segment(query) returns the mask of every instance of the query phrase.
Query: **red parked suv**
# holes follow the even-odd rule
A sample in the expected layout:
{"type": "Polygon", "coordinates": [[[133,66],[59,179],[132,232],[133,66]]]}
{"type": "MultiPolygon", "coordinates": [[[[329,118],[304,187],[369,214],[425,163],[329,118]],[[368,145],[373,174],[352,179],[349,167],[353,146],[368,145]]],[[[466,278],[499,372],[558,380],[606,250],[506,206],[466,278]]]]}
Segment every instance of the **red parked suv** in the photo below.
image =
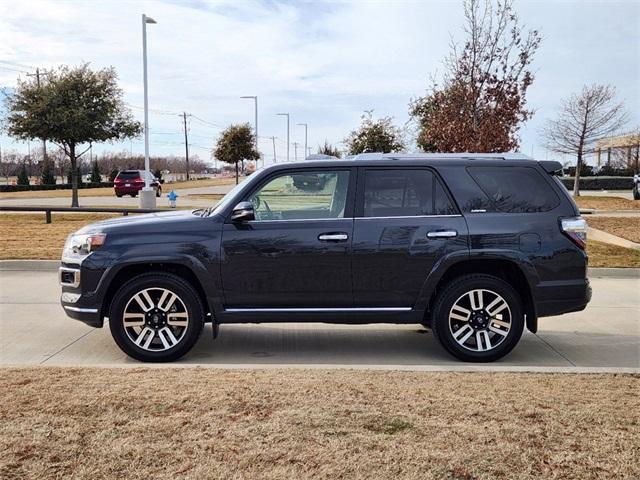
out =
{"type": "MultiPolygon", "coordinates": [[[[136,197],[139,191],[143,189],[145,185],[145,175],[147,175],[146,171],[142,170],[127,170],[119,172],[114,181],[114,190],[117,197],[121,197],[124,195],[131,195],[132,197],[136,197]]],[[[156,191],[156,197],[160,197],[162,193],[162,189],[159,180],[149,173],[149,180],[150,186],[156,191]]]]}

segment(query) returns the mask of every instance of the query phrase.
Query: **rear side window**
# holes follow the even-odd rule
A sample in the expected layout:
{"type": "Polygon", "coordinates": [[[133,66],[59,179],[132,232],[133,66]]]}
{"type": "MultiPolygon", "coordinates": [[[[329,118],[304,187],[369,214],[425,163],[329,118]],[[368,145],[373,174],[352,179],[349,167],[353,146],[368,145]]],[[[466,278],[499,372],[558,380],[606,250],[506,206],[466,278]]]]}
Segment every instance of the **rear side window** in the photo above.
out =
{"type": "Polygon", "coordinates": [[[430,215],[444,215],[457,213],[444,189],[434,174],[428,170],[410,170],[406,169],[388,170],[375,170],[366,170],[365,176],[364,195],[364,217],[373,217],[419,216],[430,215]]]}
{"type": "Polygon", "coordinates": [[[529,167],[468,167],[467,171],[494,204],[498,211],[513,213],[549,212],[561,202],[556,194],[537,170],[529,167]]]}
{"type": "Polygon", "coordinates": [[[123,171],[118,174],[117,178],[125,180],[129,179],[133,179],[140,178],[140,173],[137,171],[123,171]]]}

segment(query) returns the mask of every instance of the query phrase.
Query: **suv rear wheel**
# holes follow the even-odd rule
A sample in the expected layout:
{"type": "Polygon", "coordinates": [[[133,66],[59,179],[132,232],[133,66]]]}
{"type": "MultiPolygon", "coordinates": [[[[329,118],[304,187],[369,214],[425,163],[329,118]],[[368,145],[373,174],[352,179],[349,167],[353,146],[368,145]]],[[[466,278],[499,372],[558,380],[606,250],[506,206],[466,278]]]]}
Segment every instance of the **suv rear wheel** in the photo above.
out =
{"type": "Polygon", "coordinates": [[[524,327],[523,310],[520,297],[513,287],[499,278],[482,274],[461,276],[449,284],[438,298],[433,311],[432,327],[434,334],[444,348],[460,360],[471,362],[491,362],[508,354],[515,346],[521,337],[524,327]]]}
{"type": "Polygon", "coordinates": [[[109,324],[112,336],[118,345],[127,355],[138,360],[148,362],[166,362],[176,360],[188,352],[197,341],[203,328],[204,312],[199,296],[191,285],[179,277],[171,274],[157,273],[151,273],[138,276],[126,283],[116,294],[112,302],[109,314],[109,324]]]}

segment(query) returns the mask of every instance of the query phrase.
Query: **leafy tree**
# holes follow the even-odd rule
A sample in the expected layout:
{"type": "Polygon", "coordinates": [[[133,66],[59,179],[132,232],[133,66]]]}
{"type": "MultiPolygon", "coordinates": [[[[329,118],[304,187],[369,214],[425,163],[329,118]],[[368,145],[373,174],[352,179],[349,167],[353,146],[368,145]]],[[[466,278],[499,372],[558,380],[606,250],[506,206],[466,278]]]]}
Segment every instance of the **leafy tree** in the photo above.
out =
{"type": "Polygon", "coordinates": [[[142,130],[140,123],[135,121],[123,102],[122,91],[117,84],[117,76],[113,68],[93,71],[85,64],[77,67],[62,66],[46,75],[38,87],[35,79],[19,80],[15,93],[9,97],[7,121],[9,134],[20,139],[44,139],[56,143],[70,160],[72,191],[72,207],[78,206],[78,160],[89,148],[79,153],[78,146],[84,144],[115,141],[138,136],[142,130]]]}
{"type": "Polygon", "coordinates": [[[119,170],[118,169],[114,169],[110,171],[109,176],[109,182],[114,182],[119,172],[119,170]]]}
{"type": "Polygon", "coordinates": [[[625,125],[628,120],[623,104],[615,101],[615,88],[609,85],[592,85],[583,87],[582,91],[562,101],[557,119],[547,121],[542,133],[545,139],[545,147],[557,153],[576,155],[577,161],[577,166],[574,185],[574,196],[580,196],[579,184],[580,174],[583,168],[583,154],[588,150],[599,140],[609,136],[625,125]]]}
{"type": "Polygon", "coordinates": [[[397,127],[393,125],[391,117],[385,117],[375,120],[372,118],[372,111],[366,111],[362,116],[362,122],[358,129],[351,132],[345,140],[349,154],[353,155],[361,153],[366,153],[379,152],[386,153],[402,151],[405,147],[402,131],[397,127]]]}
{"type": "Polygon", "coordinates": [[[325,139],[324,145],[319,146],[318,149],[317,153],[320,154],[328,155],[333,156],[339,158],[341,158],[341,154],[340,150],[332,145],[326,140],[325,139]]]}
{"type": "Polygon", "coordinates": [[[30,180],[29,175],[27,171],[26,164],[23,162],[20,170],[17,177],[17,185],[22,185],[26,186],[30,185],[30,180]]]}
{"type": "Polygon", "coordinates": [[[258,160],[260,157],[255,148],[255,138],[250,125],[247,123],[244,124],[230,125],[221,134],[217,142],[213,153],[216,158],[224,163],[235,164],[236,184],[238,183],[238,162],[245,160],[258,160]]]}
{"type": "Polygon", "coordinates": [[[41,174],[41,184],[46,185],[56,185],[56,180],[55,175],[53,170],[53,166],[51,162],[46,159],[43,163],[41,174]]]}
{"type": "Polygon", "coordinates": [[[517,149],[519,145],[518,131],[522,123],[528,120],[534,112],[525,108],[527,90],[535,78],[529,68],[542,37],[536,30],[525,31],[513,9],[513,0],[498,0],[494,7],[493,0],[464,0],[465,28],[466,39],[462,48],[454,44],[451,52],[444,62],[446,70],[441,86],[434,81],[429,94],[411,102],[409,106],[410,114],[418,125],[417,145],[425,151],[454,152],[504,152],[517,149]]]}
{"type": "Polygon", "coordinates": [[[100,183],[102,180],[100,169],[97,160],[93,160],[90,178],[90,182],[93,183],[100,183]]]}

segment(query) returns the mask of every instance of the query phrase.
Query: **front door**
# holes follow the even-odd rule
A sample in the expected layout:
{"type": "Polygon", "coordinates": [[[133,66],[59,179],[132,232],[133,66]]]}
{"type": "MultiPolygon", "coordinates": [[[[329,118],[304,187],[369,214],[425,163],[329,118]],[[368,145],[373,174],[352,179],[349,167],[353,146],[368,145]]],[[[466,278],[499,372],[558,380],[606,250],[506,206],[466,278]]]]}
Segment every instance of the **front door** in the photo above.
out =
{"type": "Polygon", "coordinates": [[[244,199],[253,202],[256,220],[240,224],[226,223],[223,230],[221,270],[226,309],[303,308],[352,307],[351,264],[350,260],[353,229],[353,181],[351,168],[320,170],[300,169],[276,172],[259,185],[244,199]]]}
{"type": "Polygon", "coordinates": [[[429,273],[437,262],[445,256],[458,250],[468,251],[468,232],[466,222],[457,209],[435,173],[427,168],[367,168],[359,174],[357,203],[353,242],[353,268],[354,306],[359,307],[413,307],[429,273]]]}

